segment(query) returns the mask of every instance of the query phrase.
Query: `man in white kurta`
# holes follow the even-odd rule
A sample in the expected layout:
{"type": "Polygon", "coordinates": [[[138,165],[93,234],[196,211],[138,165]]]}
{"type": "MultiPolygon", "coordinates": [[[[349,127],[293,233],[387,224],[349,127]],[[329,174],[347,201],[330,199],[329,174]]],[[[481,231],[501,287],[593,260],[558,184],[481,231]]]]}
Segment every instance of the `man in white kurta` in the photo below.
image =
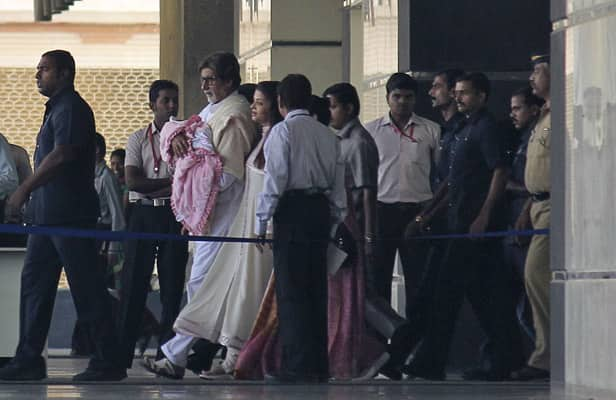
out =
{"type": "MultiPolygon", "coordinates": [[[[236,92],[240,81],[238,61],[232,53],[215,53],[207,58],[201,65],[200,69],[202,88],[210,103],[201,111],[200,116],[213,130],[212,140],[214,148],[223,160],[223,174],[221,178],[219,192],[213,212],[208,223],[209,230],[203,233],[213,236],[226,236],[239,208],[244,188],[244,162],[249,152],[256,133],[250,114],[250,107],[246,99],[236,92]]],[[[144,364],[145,368],[159,375],[177,379],[183,377],[189,351],[198,338],[188,335],[178,333],[161,348],[165,357],[157,361],[145,359],[144,364]]],[[[196,242],[190,278],[187,283],[187,294],[189,303],[201,284],[221,247],[222,242],[196,242]]],[[[189,145],[185,137],[180,136],[171,143],[176,156],[182,156],[189,145]]]]}

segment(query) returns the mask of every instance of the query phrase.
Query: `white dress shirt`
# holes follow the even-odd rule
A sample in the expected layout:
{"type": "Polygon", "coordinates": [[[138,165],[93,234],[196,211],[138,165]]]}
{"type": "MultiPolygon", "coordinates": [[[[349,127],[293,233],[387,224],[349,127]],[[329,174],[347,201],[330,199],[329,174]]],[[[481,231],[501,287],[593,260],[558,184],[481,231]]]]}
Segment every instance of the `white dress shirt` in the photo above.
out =
{"type": "MultiPolygon", "coordinates": [[[[94,185],[99,198],[100,214],[98,221],[101,224],[110,225],[112,231],[123,231],[126,227],[123,204],[122,203],[122,191],[116,176],[109,168],[104,161],[99,161],[95,167],[94,185]]],[[[121,243],[116,241],[111,241],[109,248],[109,252],[118,252],[121,248],[121,243]]]]}
{"type": "Polygon", "coordinates": [[[32,167],[30,161],[30,157],[25,149],[17,145],[9,143],[15,165],[17,172],[19,184],[23,183],[27,178],[31,176],[33,172],[32,167]]]}
{"type": "Polygon", "coordinates": [[[11,150],[8,142],[2,134],[0,134],[0,200],[6,199],[9,196],[15,191],[18,185],[18,178],[17,171],[11,150]]]}
{"type": "Polygon", "coordinates": [[[399,202],[418,203],[431,199],[433,195],[430,182],[430,173],[432,166],[437,164],[440,155],[439,144],[441,127],[436,123],[420,116],[413,114],[401,133],[388,114],[383,117],[366,124],[366,128],[375,140],[379,155],[378,182],[378,201],[391,204],[399,202]]]}
{"type": "Polygon", "coordinates": [[[344,183],[345,164],[341,154],[339,140],[331,130],[311,117],[307,110],[293,110],[287,114],[284,120],[272,127],[264,147],[265,163],[264,189],[260,195],[257,203],[255,234],[260,235],[265,234],[268,220],[273,216],[280,199],[285,192],[291,190],[309,190],[321,191],[328,197],[334,226],[343,221],[346,211],[346,195],[344,183]]]}
{"type": "MultiPolygon", "coordinates": [[[[160,160],[159,170],[155,172],[155,159],[160,158],[160,132],[153,121],[147,126],[129,136],[126,147],[125,167],[132,166],[141,169],[145,178],[152,179],[168,178],[173,175],[165,161],[160,160]],[[150,132],[152,136],[150,140],[150,132]]],[[[140,199],[148,199],[147,194],[134,191],[129,191],[129,198],[130,202],[134,202],[140,199]]],[[[169,198],[167,195],[160,198],[169,198]]]]}
{"type": "MultiPolygon", "coordinates": [[[[212,116],[215,112],[220,106],[220,101],[216,103],[209,103],[203,108],[199,114],[200,118],[207,123],[209,122],[212,116]]],[[[232,92],[235,93],[237,92],[232,92]]]]}

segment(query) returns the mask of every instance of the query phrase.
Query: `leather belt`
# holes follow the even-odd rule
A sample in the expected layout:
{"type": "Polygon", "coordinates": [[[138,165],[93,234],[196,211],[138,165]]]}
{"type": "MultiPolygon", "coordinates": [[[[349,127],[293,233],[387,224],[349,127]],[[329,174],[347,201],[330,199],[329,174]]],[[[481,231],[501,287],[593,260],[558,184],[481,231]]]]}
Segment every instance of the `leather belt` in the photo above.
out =
{"type": "Polygon", "coordinates": [[[162,199],[159,198],[155,199],[139,199],[134,202],[136,204],[144,206],[158,207],[169,206],[170,204],[170,199],[162,199]]]}
{"type": "Polygon", "coordinates": [[[315,188],[311,188],[307,189],[296,189],[288,190],[284,192],[284,196],[292,197],[303,196],[312,196],[325,194],[326,190],[327,189],[315,188]]]}
{"type": "Polygon", "coordinates": [[[540,192],[536,193],[531,193],[531,197],[534,202],[539,202],[544,201],[550,199],[550,192],[540,192]]]}

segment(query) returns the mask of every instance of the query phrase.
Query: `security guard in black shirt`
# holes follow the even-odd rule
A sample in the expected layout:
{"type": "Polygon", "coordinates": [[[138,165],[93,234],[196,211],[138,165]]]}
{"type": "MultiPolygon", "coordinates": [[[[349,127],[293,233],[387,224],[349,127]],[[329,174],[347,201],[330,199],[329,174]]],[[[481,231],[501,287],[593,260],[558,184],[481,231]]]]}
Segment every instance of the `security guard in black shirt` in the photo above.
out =
{"type": "MultiPolygon", "coordinates": [[[[512,370],[522,363],[520,351],[521,343],[515,320],[513,294],[511,288],[511,272],[502,266],[500,243],[497,239],[452,239],[447,243],[436,284],[431,315],[424,338],[413,359],[403,370],[409,375],[435,380],[445,379],[445,368],[449,352],[449,348],[459,310],[466,295],[492,345],[489,370],[474,370],[466,376],[473,379],[498,380],[506,379],[512,370]]],[[[480,73],[471,73],[458,78],[455,91],[458,110],[466,115],[466,119],[455,133],[449,150],[450,166],[447,185],[447,219],[449,232],[477,235],[502,228],[502,199],[509,171],[506,159],[503,135],[499,135],[495,121],[485,108],[491,85],[486,76],[480,73]]]]}

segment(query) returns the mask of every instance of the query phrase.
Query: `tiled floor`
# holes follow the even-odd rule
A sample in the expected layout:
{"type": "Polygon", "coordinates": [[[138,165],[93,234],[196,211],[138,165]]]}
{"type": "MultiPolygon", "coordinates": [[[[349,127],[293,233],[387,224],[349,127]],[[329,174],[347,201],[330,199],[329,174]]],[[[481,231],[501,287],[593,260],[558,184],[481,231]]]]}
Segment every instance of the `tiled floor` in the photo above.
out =
{"type": "Polygon", "coordinates": [[[317,399],[340,400],[389,399],[462,400],[495,399],[511,400],[532,399],[536,400],[553,399],[547,389],[533,389],[502,387],[492,387],[486,388],[471,386],[454,387],[403,385],[340,386],[336,385],[320,386],[306,386],[216,385],[140,385],[122,384],[120,385],[89,385],[84,386],[58,385],[22,385],[0,386],[0,399],[24,400],[29,399],[85,399],[98,400],[107,399],[111,400],[124,399],[136,400],[147,399],[169,399],[188,400],[193,399],[224,400],[258,400],[262,399],[275,400],[308,400],[317,399]]]}
{"type": "MultiPolygon", "coordinates": [[[[48,368],[49,379],[41,382],[0,384],[0,399],[22,400],[39,399],[89,399],[93,400],[112,399],[117,400],[168,399],[189,400],[193,399],[224,400],[234,399],[243,400],[283,400],[291,399],[306,400],[317,399],[340,400],[388,399],[397,400],[475,400],[479,399],[486,400],[498,399],[507,400],[585,400],[591,397],[578,394],[566,394],[560,389],[551,389],[547,383],[534,383],[530,384],[508,383],[491,384],[483,383],[467,383],[456,379],[443,383],[420,382],[416,381],[394,382],[383,380],[376,380],[360,384],[331,383],[327,385],[302,386],[298,385],[266,385],[261,382],[230,382],[208,383],[191,374],[181,381],[176,381],[155,377],[141,368],[137,359],[133,369],[129,371],[129,378],[121,383],[90,384],[72,385],[71,376],[81,371],[86,365],[86,359],[54,358],[49,359],[48,368]]],[[[603,399],[594,395],[595,400],[603,399]]]]}

